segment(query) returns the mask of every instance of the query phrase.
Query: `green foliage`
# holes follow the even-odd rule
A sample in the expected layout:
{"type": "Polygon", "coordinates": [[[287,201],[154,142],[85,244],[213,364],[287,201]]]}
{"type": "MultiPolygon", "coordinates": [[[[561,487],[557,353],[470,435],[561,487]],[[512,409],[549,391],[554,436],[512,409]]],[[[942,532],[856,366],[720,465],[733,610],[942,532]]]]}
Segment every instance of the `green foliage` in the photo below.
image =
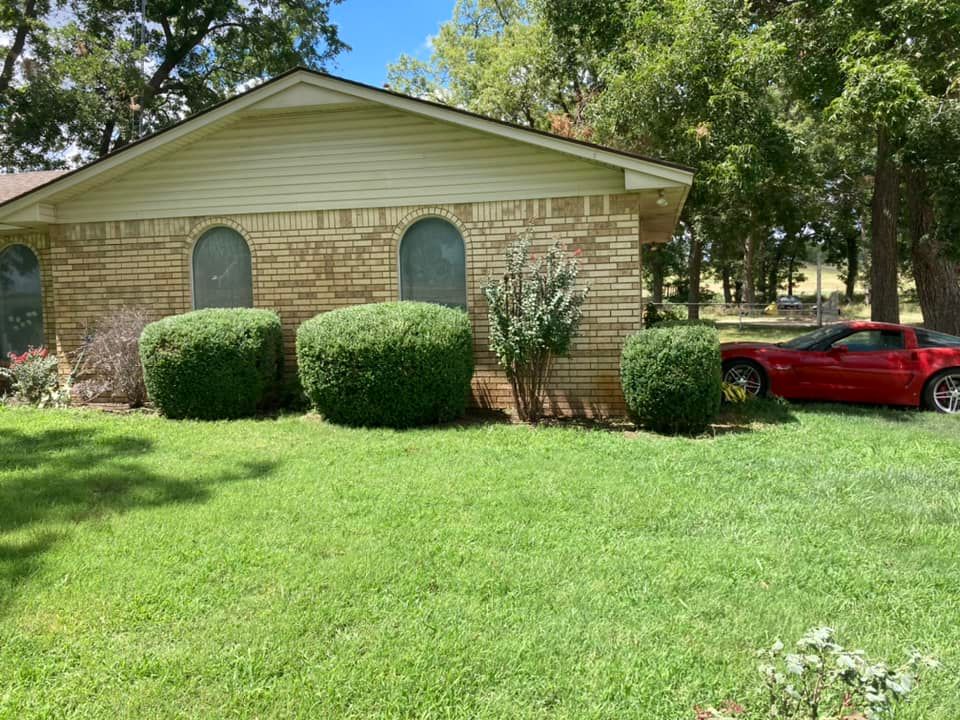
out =
{"type": "Polygon", "coordinates": [[[746,403],[750,397],[745,388],[739,385],[724,381],[721,386],[723,397],[723,401],[732,404],[739,404],[746,403]]]}
{"type": "Polygon", "coordinates": [[[472,333],[468,316],[461,310],[426,303],[400,302],[363,305],[323,313],[303,323],[297,332],[297,358],[302,387],[314,407],[330,421],[355,426],[382,426],[400,428],[444,422],[457,418],[465,412],[474,367],[472,333]]]}
{"type": "Polygon", "coordinates": [[[679,319],[679,314],[673,310],[653,303],[648,303],[645,308],[643,314],[643,324],[645,328],[650,328],[667,321],[675,321],[679,319]]]}
{"type": "Polygon", "coordinates": [[[488,305],[490,346],[505,371],[512,388],[516,409],[522,420],[535,421],[542,415],[543,397],[555,357],[568,355],[572,341],[577,334],[588,289],[577,285],[578,264],[575,257],[568,257],[559,244],[554,242],[540,257],[530,255],[531,241],[524,233],[513,242],[506,252],[506,271],[501,279],[489,281],[483,289],[488,305]]]}
{"type": "Polygon", "coordinates": [[[460,107],[500,119],[545,130],[551,127],[551,115],[564,112],[574,102],[562,73],[558,73],[555,49],[547,40],[545,29],[536,17],[535,10],[527,0],[457,0],[451,19],[442,25],[438,34],[431,40],[432,56],[427,62],[405,55],[389,68],[388,80],[392,89],[460,107]]]}
{"type": "Polygon", "coordinates": [[[0,77],[0,166],[23,169],[58,165],[95,158],[236,93],[236,88],[255,79],[276,75],[297,65],[320,68],[346,48],[328,14],[331,6],[340,0],[300,0],[296,2],[225,0],[217,2],[145,2],[146,24],[141,34],[137,5],[109,0],[80,0],[70,3],[70,12],[63,12],[63,2],[7,2],[0,14],[0,37],[23,35],[22,46],[0,44],[0,66],[12,68],[7,83],[0,77]],[[68,151],[77,151],[77,157],[66,157],[68,151]]]}
{"type": "Polygon", "coordinates": [[[0,378],[7,381],[14,398],[19,402],[40,407],[58,406],[69,404],[69,388],[62,392],[58,378],[58,359],[53,355],[49,354],[46,348],[31,348],[20,354],[9,354],[9,367],[0,366],[0,378]]]}
{"type": "Polygon", "coordinates": [[[637,422],[653,430],[670,433],[696,433],[704,430],[719,410],[721,401],[721,359],[718,334],[715,329],[702,326],[645,329],[629,337],[625,342],[621,362],[621,381],[628,410],[637,422]]]}
{"type": "Polygon", "coordinates": [[[751,712],[737,704],[735,711],[708,709],[698,713],[698,720],[748,720],[752,718],[794,718],[798,720],[853,720],[860,718],[875,720],[894,717],[896,708],[913,696],[923,672],[941,667],[937,659],[912,651],[905,663],[895,669],[887,663],[868,660],[863,651],[846,649],[836,642],[834,630],[825,626],[808,631],[796,644],[795,652],[785,652],[785,645],[779,640],[770,648],[759,651],[758,656],[762,659],[759,669],[769,701],[767,707],[751,712]]]}
{"type": "Polygon", "coordinates": [[[169,418],[224,419],[251,416],[276,399],[283,370],[281,323],[276,313],[265,310],[241,309],[205,309],[163,319],[146,326],[140,338],[140,352],[148,394],[159,410],[169,418]]]}

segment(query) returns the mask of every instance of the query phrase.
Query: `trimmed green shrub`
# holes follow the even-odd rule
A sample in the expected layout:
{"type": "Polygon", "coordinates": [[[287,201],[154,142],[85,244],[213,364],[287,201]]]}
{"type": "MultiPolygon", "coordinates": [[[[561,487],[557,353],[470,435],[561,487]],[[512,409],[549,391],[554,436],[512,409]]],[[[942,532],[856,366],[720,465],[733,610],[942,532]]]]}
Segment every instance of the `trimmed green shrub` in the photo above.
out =
{"type": "Polygon", "coordinates": [[[302,386],[313,406],[330,421],[354,426],[381,426],[401,428],[447,421],[462,415],[466,408],[474,365],[472,335],[468,316],[461,310],[426,303],[399,302],[363,305],[323,313],[303,323],[297,332],[297,359],[302,386]]]}
{"type": "Polygon", "coordinates": [[[644,330],[629,337],[624,346],[621,362],[621,381],[627,406],[634,420],[655,431],[674,433],[695,433],[704,430],[720,408],[722,392],[721,357],[717,330],[704,326],[685,326],[644,330]]]}
{"type": "Polygon", "coordinates": [[[140,353],[148,395],[162,413],[170,418],[227,419],[253,415],[276,399],[282,374],[282,333],[280,320],[276,313],[265,310],[243,309],[205,309],[163,319],[146,326],[140,338],[140,353]]]}

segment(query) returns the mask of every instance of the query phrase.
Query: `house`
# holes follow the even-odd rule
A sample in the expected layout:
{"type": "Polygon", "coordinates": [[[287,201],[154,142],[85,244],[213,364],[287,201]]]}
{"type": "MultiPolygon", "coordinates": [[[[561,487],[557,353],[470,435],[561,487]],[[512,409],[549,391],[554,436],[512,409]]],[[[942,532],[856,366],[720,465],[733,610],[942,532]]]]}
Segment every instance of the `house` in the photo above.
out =
{"type": "Polygon", "coordinates": [[[624,411],[617,370],[623,337],[639,328],[642,300],[640,245],[669,240],[693,179],[689,168],[488,119],[474,114],[308,70],[298,68],[72,172],[0,175],[0,352],[4,354],[42,343],[56,350],[66,373],[72,356],[100,317],[121,306],[142,306],[158,317],[210,306],[251,306],[275,309],[284,323],[287,355],[292,364],[295,328],[318,312],[353,304],[406,299],[439,302],[466,308],[474,325],[477,357],[474,401],[483,406],[510,407],[510,391],[486,343],[486,310],[482,283],[502,272],[506,245],[526,228],[540,246],[557,239],[582,253],[582,280],[591,287],[580,335],[570,359],[558,362],[548,406],[557,413],[618,414],[624,411]]]}

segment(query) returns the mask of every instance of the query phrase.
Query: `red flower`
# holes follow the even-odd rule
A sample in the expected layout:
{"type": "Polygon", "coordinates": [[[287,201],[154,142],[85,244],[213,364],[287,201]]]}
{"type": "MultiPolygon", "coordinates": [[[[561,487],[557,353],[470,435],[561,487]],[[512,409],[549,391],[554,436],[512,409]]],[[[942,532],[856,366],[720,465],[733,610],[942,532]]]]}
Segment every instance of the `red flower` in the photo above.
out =
{"type": "Polygon", "coordinates": [[[30,346],[25,352],[19,355],[11,352],[8,356],[12,365],[20,365],[34,359],[45,359],[48,355],[48,351],[45,347],[37,348],[30,346]]]}
{"type": "Polygon", "coordinates": [[[580,257],[582,254],[582,249],[580,248],[576,248],[572,254],[576,257],[580,257]]]}

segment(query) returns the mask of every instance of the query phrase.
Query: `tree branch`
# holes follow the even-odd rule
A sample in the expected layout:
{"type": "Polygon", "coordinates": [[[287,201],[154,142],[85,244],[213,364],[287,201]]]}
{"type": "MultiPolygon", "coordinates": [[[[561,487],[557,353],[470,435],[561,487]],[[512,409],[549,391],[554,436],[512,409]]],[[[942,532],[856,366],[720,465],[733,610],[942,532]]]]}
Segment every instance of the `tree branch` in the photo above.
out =
{"type": "Polygon", "coordinates": [[[0,92],[6,91],[12,78],[15,65],[23,51],[32,21],[36,20],[36,0],[26,0],[23,16],[17,28],[13,43],[7,53],[0,76],[0,92]]]}

